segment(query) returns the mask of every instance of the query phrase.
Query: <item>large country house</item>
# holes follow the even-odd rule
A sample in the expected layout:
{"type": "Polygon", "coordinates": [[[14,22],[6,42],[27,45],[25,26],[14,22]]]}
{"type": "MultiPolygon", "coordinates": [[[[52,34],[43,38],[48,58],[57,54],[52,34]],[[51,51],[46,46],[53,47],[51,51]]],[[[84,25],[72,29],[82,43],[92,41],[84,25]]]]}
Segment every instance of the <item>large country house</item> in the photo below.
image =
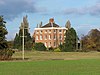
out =
{"type": "Polygon", "coordinates": [[[55,23],[54,19],[52,17],[50,20],[49,18],[49,23],[43,26],[42,27],[42,23],[38,26],[36,27],[38,28],[35,28],[33,36],[35,39],[35,43],[40,43],[38,42],[44,43],[44,45],[48,48],[52,47],[55,48],[59,46],[59,45],[64,43],[65,36],[64,36],[66,32],[70,27],[71,26],[69,20],[66,24],[65,27],[61,27],[55,23]]]}

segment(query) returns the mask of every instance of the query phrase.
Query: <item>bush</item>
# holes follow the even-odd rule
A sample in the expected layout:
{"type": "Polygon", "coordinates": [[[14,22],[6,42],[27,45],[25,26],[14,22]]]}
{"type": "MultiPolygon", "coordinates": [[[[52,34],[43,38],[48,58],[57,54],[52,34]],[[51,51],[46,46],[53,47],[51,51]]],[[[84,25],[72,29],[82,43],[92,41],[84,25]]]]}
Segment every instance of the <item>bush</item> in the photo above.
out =
{"type": "Polygon", "coordinates": [[[100,48],[97,48],[97,51],[100,52],[100,48]]]}
{"type": "Polygon", "coordinates": [[[15,54],[15,51],[11,50],[0,50],[0,60],[10,60],[14,52],[15,54]]]}
{"type": "Polygon", "coordinates": [[[46,48],[44,44],[42,43],[35,43],[34,45],[34,49],[40,51],[46,51],[46,48]]]}
{"type": "Polygon", "coordinates": [[[60,52],[62,51],[58,48],[54,49],[54,52],[60,52]]]}
{"type": "Polygon", "coordinates": [[[53,51],[54,50],[53,47],[49,47],[48,49],[49,51],[53,51]]]}

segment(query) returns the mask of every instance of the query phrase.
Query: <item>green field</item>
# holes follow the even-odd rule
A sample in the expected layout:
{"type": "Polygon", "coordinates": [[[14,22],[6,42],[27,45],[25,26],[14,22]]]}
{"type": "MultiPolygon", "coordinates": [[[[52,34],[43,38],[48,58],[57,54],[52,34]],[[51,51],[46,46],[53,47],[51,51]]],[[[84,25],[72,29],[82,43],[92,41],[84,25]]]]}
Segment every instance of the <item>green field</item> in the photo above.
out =
{"type": "MultiPolygon", "coordinates": [[[[30,58],[27,60],[23,60],[25,61],[20,60],[6,61],[1,61],[0,64],[0,75],[100,75],[100,53],[96,52],[82,53],[66,53],[62,52],[64,53],[54,52],[26,52],[25,55],[26,58],[30,58]]],[[[17,52],[17,53],[13,55],[13,58],[21,58],[21,52],[17,52]]]]}
{"type": "Polygon", "coordinates": [[[97,59],[92,60],[91,59],[87,60],[56,60],[48,61],[50,60],[46,61],[38,61],[22,62],[0,62],[0,75],[100,75],[100,60],[95,60],[97,59]]]}

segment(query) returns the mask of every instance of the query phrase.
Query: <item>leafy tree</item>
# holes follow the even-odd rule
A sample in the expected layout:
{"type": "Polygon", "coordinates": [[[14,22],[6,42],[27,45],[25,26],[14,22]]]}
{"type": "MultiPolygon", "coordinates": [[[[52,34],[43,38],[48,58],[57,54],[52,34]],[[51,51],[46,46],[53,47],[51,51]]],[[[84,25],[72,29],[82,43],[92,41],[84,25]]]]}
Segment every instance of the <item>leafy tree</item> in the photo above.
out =
{"type": "Polygon", "coordinates": [[[0,16],[0,50],[7,49],[8,47],[5,35],[7,35],[8,34],[5,24],[6,23],[3,18],[3,16],[0,16]]]}
{"type": "Polygon", "coordinates": [[[100,51],[100,31],[96,29],[92,29],[88,34],[88,35],[82,37],[83,50],[87,50],[92,51],[90,50],[100,51]]]}
{"type": "Polygon", "coordinates": [[[67,31],[66,32],[65,37],[66,35],[65,42],[63,45],[62,50],[68,52],[72,52],[76,50],[76,43],[77,35],[75,30],[73,29],[75,28],[71,28],[67,31]]]}
{"type": "Polygon", "coordinates": [[[38,50],[39,51],[46,51],[46,48],[44,44],[42,43],[35,43],[34,45],[34,49],[38,50]]]}

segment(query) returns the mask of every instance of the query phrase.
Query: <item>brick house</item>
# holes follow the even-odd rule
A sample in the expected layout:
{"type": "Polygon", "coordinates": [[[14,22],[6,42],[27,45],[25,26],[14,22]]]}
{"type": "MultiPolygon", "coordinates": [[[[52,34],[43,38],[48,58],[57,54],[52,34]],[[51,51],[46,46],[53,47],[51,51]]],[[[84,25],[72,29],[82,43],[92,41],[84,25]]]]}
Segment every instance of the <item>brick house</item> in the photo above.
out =
{"type": "Polygon", "coordinates": [[[44,45],[48,48],[52,47],[55,48],[59,46],[59,45],[64,43],[65,36],[64,35],[66,31],[67,30],[69,29],[65,27],[61,27],[55,23],[53,18],[52,17],[49,21],[49,23],[43,26],[42,27],[42,22],[40,26],[39,24],[39,28],[37,25],[37,28],[35,28],[33,37],[35,38],[35,43],[41,42],[45,44],[44,45]]]}

